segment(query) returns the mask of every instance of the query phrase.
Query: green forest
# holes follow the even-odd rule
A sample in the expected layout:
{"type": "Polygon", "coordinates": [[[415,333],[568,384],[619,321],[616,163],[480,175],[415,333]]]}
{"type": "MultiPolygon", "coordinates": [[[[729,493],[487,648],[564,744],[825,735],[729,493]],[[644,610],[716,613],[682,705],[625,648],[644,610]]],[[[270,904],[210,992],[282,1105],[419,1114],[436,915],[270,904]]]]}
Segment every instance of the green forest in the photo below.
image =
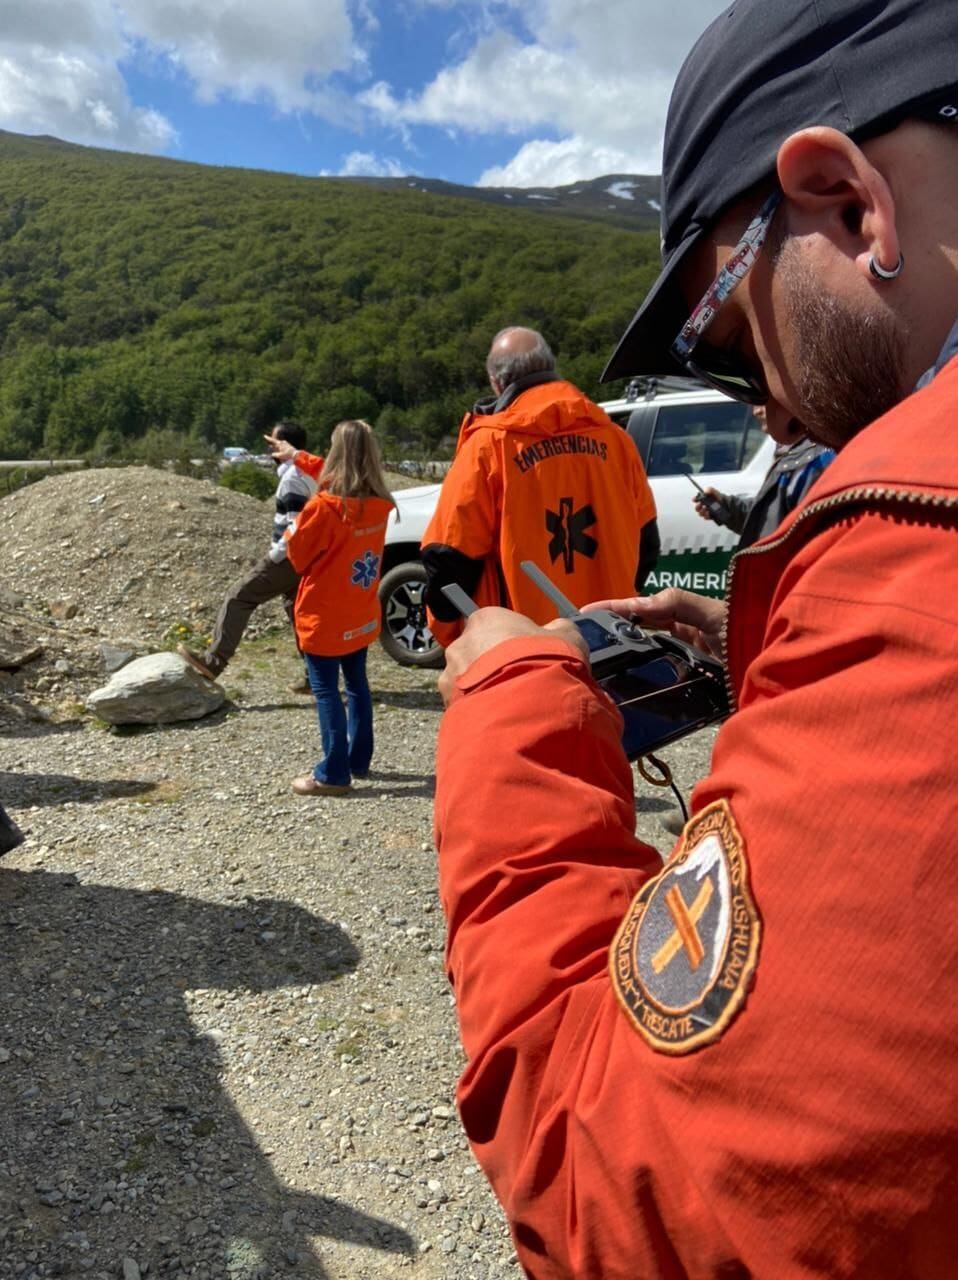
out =
{"type": "Polygon", "coordinates": [[[492,333],[510,323],[541,328],[557,353],[560,371],[590,394],[609,399],[619,388],[597,384],[603,363],[657,270],[657,236],[558,214],[546,215],[412,190],[381,190],[345,181],[201,166],[0,133],[0,456],[118,459],[161,448],[208,452],[226,445],[258,446],[260,434],[281,416],[301,419],[318,449],[342,417],[364,416],[376,425],[388,449],[430,454],[475,399],[486,392],[484,361],[492,333]]]}

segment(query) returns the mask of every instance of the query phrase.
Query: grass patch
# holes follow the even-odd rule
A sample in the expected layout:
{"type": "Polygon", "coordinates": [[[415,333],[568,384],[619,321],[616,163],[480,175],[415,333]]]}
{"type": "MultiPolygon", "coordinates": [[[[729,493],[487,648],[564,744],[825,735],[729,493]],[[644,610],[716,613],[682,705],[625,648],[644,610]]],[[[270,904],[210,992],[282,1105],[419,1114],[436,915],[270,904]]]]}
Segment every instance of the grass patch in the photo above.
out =
{"type": "Polygon", "coordinates": [[[357,1035],[352,1035],[346,1037],[336,1045],[336,1052],[338,1056],[353,1060],[360,1058],[362,1055],[362,1045],[360,1039],[357,1035]]]}
{"type": "Polygon", "coordinates": [[[186,788],[183,782],[168,780],[163,780],[152,785],[151,789],[130,797],[135,803],[144,805],[177,803],[182,800],[186,792],[186,788]]]}
{"type": "Polygon", "coordinates": [[[211,642],[212,637],[199,631],[189,621],[179,620],[168,627],[161,640],[162,646],[169,651],[175,651],[178,644],[182,643],[202,651],[206,649],[211,642]]]}

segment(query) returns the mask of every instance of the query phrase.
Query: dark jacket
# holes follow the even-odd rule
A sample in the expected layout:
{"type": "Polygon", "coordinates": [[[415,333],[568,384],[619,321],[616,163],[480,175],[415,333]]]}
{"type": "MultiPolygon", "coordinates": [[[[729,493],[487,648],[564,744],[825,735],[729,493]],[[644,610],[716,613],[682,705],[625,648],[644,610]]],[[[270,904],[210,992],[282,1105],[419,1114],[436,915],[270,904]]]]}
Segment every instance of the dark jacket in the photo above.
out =
{"type": "Polygon", "coordinates": [[[753,499],[723,495],[723,500],[730,512],[728,526],[741,535],[737,549],[741,550],[776,530],[784,518],[796,507],[810,487],[835,456],[833,450],[807,439],[802,439],[792,445],[780,447],[760,489],[753,499]]]}

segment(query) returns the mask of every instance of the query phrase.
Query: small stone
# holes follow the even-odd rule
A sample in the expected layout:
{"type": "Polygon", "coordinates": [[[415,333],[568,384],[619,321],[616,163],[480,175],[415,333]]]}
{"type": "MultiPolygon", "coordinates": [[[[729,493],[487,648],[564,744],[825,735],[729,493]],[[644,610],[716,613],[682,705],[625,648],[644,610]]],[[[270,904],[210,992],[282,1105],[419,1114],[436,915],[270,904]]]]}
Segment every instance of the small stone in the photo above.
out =
{"type": "Polygon", "coordinates": [[[123,1280],[141,1280],[141,1269],[135,1260],[126,1256],[122,1263],[122,1270],[123,1280]]]}
{"type": "Polygon", "coordinates": [[[75,617],[78,612],[78,606],[75,601],[67,600],[60,600],[51,602],[49,609],[51,617],[59,621],[69,620],[75,617]]]}
{"type": "Polygon", "coordinates": [[[449,1105],[443,1104],[432,1107],[432,1116],[439,1119],[451,1119],[455,1117],[455,1109],[449,1105]]]}
{"type": "Polygon", "coordinates": [[[426,1155],[429,1160],[433,1162],[441,1162],[444,1158],[444,1154],[441,1150],[434,1148],[427,1150],[426,1155]]]}
{"type": "Polygon", "coordinates": [[[442,1238],[440,1242],[440,1249],[447,1254],[451,1254],[455,1252],[457,1247],[456,1237],[448,1236],[442,1238]]]}
{"type": "Polygon", "coordinates": [[[116,1206],[111,1200],[107,1199],[100,1205],[99,1212],[100,1214],[106,1216],[115,1212],[116,1206]]]}
{"type": "Polygon", "coordinates": [[[480,1233],[483,1229],[485,1224],[485,1219],[483,1213],[477,1213],[472,1216],[471,1223],[472,1230],[476,1233],[480,1233]]]}
{"type": "Polygon", "coordinates": [[[5,1063],[9,1061],[11,1057],[11,1053],[7,1048],[0,1047],[0,1063],[5,1063]]]}
{"type": "Polygon", "coordinates": [[[118,1063],[116,1069],[119,1074],[130,1075],[135,1073],[137,1068],[135,1063],[127,1061],[118,1063]]]}

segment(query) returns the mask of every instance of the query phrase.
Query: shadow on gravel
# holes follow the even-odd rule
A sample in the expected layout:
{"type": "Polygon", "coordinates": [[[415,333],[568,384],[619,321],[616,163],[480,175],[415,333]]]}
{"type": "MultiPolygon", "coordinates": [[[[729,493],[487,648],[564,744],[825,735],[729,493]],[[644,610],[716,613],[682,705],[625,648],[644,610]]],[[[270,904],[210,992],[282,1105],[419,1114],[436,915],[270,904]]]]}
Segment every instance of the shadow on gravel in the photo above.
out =
{"type": "MultiPolygon", "coordinates": [[[[283,1274],[327,1276],[309,1240],[315,1235],[411,1256],[415,1249],[410,1235],[392,1224],[331,1198],[298,1192],[277,1181],[266,1155],[219,1083],[223,1066],[215,1023],[198,1031],[189,1017],[183,991],[204,987],[258,992],[332,980],[356,968],[360,953],[342,929],[282,900],[249,900],[244,906],[221,906],[162,891],[145,892],[82,883],[70,875],[0,869],[0,952],[3,976],[3,1022],[0,1028],[0,1077],[5,1104],[0,1111],[0,1277],[118,1275],[127,1257],[152,1276],[199,1274],[236,1280],[269,1280],[283,1274]]],[[[257,1066],[269,1070],[270,1043],[255,1045],[257,1066]]]]}
{"type": "Polygon", "coordinates": [[[412,786],[404,784],[391,786],[387,785],[368,786],[363,783],[354,788],[354,793],[358,798],[379,797],[388,797],[398,799],[413,797],[433,798],[435,794],[435,783],[433,778],[426,779],[419,785],[412,786]]]}
{"type": "Polygon", "coordinates": [[[670,790],[662,795],[644,794],[638,790],[641,781],[636,784],[635,803],[635,810],[639,813],[654,813],[678,810],[678,805],[670,790]]]}
{"type": "Polygon", "coordinates": [[[111,725],[106,730],[112,737],[129,738],[159,734],[196,733],[221,725],[229,716],[237,714],[240,708],[228,698],[218,709],[198,719],[176,721],[165,723],[141,723],[111,725]]]}
{"type": "Polygon", "coordinates": [[[6,796],[13,806],[21,808],[61,804],[68,801],[76,803],[95,803],[111,799],[136,797],[155,791],[157,783],[151,781],[114,779],[98,781],[57,774],[39,774],[9,773],[0,771],[0,793],[6,796]]]}
{"type": "Polygon", "coordinates": [[[293,701],[287,701],[252,705],[237,703],[235,708],[240,714],[272,712],[290,710],[305,710],[315,715],[315,704],[305,696],[293,701]]]}
{"type": "Polygon", "coordinates": [[[443,709],[442,699],[437,691],[425,690],[377,690],[373,688],[372,695],[374,706],[381,704],[402,709],[426,710],[441,713],[443,709]]]}
{"type": "Polygon", "coordinates": [[[425,775],[417,773],[406,773],[383,769],[371,768],[367,776],[370,780],[393,783],[410,782],[417,782],[423,784],[427,784],[431,787],[434,783],[434,774],[425,775]]]}
{"type": "Polygon", "coordinates": [[[38,738],[84,731],[87,727],[87,721],[80,719],[57,721],[11,721],[4,719],[0,724],[0,741],[8,739],[38,738]]]}

